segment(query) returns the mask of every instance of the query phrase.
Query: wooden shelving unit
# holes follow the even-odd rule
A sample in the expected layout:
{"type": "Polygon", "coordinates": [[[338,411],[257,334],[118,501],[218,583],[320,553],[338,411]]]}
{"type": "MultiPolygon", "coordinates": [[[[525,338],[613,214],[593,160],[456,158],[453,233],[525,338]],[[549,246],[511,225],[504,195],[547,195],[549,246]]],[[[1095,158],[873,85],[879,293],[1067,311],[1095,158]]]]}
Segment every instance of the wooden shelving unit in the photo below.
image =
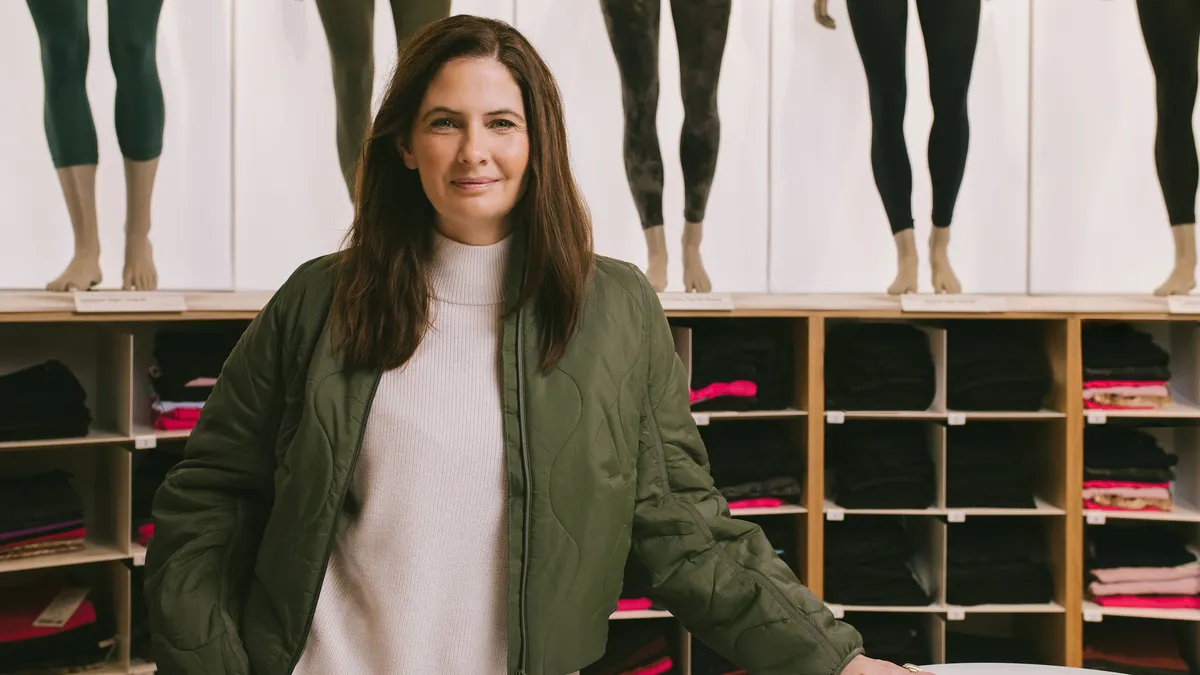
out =
{"type": "MultiPolygon", "coordinates": [[[[1196,338],[1200,309],[1180,313],[1178,304],[1150,297],[1002,297],[1003,311],[973,312],[969,301],[945,312],[937,299],[901,301],[887,296],[726,295],[683,297],[666,294],[662,298],[669,317],[693,322],[711,318],[770,318],[789,324],[795,343],[795,400],[783,410],[694,413],[696,425],[736,425],[771,419],[788,426],[805,466],[803,503],[787,508],[739,510],[734,517],[792,519],[797,536],[796,573],[820,597],[824,587],[824,530],[826,522],[879,513],[901,515],[918,524],[928,548],[935,602],[923,607],[829,606],[838,617],[867,613],[906,613],[924,616],[933,656],[944,659],[948,625],[1006,616],[1047,664],[1081,666],[1084,623],[1119,617],[1192,622],[1200,628],[1200,611],[1104,609],[1084,601],[1084,530],[1118,518],[1152,518],[1188,526],[1199,521],[1200,486],[1200,405],[1200,338],[1196,338]],[[1037,463],[1036,509],[956,509],[945,505],[945,440],[932,448],[941,482],[938,504],[923,510],[842,509],[825,495],[825,435],[827,427],[862,419],[920,421],[936,429],[1001,421],[1030,426],[1031,454],[1037,463]],[[939,379],[937,400],[928,410],[882,411],[825,410],[824,354],[827,331],[838,322],[865,320],[910,322],[927,329],[933,341],[939,379]],[[970,319],[1036,322],[1054,373],[1054,389],[1041,412],[957,411],[945,407],[946,326],[970,319]],[[958,607],[944,603],[946,531],[965,519],[1013,517],[1042,521],[1053,569],[1055,596],[1050,604],[958,607]],[[1132,420],[1157,425],[1181,458],[1178,486],[1180,509],[1168,514],[1091,513],[1082,509],[1083,431],[1087,424],[1128,423],[1132,420]],[[1179,404],[1151,413],[1084,411],[1082,403],[1082,328],[1088,321],[1133,320],[1150,331],[1171,351],[1179,404]]],[[[153,673],[152,655],[132,653],[129,642],[131,573],[144,562],[145,550],[132,542],[130,509],[133,456],[165,444],[186,442],[187,432],[155,431],[149,422],[146,374],[155,332],[162,327],[217,321],[249,321],[270,295],[263,293],[186,293],[170,299],[188,308],[178,312],[76,312],[68,294],[0,292],[0,374],[53,357],[69,365],[84,385],[96,421],[87,437],[0,444],[0,474],[68,465],[81,482],[88,511],[89,546],[84,551],[0,563],[0,584],[52,568],[80,568],[96,575],[111,594],[121,643],[103,673],[153,673]]],[[[615,613],[611,619],[676,621],[667,612],[643,611],[615,613]]],[[[688,673],[690,653],[678,655],[688,673]]],[[[994,309],[999,301],[993,297],[982,305],[994,309]]],[[[687,653],[689,636],[680,641],[687,653]]]]}

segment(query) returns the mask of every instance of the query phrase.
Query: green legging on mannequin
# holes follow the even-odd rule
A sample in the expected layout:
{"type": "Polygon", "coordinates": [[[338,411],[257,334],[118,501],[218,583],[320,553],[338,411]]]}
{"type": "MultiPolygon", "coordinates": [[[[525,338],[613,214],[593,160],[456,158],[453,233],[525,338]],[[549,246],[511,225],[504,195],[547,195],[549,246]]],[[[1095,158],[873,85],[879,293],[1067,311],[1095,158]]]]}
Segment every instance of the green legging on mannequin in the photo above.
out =
{"type": "MultiPolygon", "coordinates": [[[[87,0],[26,0],[39,36],[44,84],[44,123],[51,156],[56,168],[98,164],[97,139],[86,88],[86,80],[90,43],[87,21],[87,0]]],[[[165,114],[163,95],[156,64],[156,35],[162,0],[108,0],[109,53],[116,81],[115,125],[119,146],[124,157],[136,161],[150,161],[161,154],[165,114]]]]}
{"type": "MultiPolygon", "coordinates": [[[[317,0],[316,4],[326,35],[330,50],[337,111],[337,143],[340,165],[348,191],[353,195],[356,170],[369,121],[374,72],[373,37],[375,0],[317,0]]],[[[426,24],[449,16],[451,0],[390,0],[397,45],[401,44],[414,32],[426,24]]]]}

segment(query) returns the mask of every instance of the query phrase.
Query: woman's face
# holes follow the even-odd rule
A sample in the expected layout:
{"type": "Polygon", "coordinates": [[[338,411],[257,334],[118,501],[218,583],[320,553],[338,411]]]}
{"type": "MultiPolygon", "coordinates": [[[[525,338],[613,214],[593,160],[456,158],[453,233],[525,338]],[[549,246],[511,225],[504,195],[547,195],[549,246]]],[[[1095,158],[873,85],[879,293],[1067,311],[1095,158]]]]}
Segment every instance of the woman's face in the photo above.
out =
{"type": "Polygon", "coordinates": [[[435,77],[426,92],[416,118],[408,147],[399,139],[397,143],[407,167],[418,171],[424,191],[437,213],[437,228],[447,237],[472,245],[485,245],[501,240],[510,230],[509,216],[521,195],[529,157],[529,138],[521,90],[504,65],[493,59],[457,59],[447,63],[435,77]]]}

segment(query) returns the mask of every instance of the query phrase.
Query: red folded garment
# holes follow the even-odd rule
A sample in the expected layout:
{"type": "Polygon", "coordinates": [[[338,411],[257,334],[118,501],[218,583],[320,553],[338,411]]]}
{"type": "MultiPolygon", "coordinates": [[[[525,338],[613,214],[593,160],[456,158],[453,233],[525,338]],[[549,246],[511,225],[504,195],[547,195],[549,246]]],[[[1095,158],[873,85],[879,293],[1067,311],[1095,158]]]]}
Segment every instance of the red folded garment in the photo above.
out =
{"type": "Polygon", "coordinates": [[[729,509],[762,508],[774,508],[782,506],[786,503],[781,500],[776,498],[754,498],[729,502],[729,509]]]}
{"type": "Polygon", "coordinates": [[[1171,609],[1200,609],[1200,597],[1190,595],[1186,596],[1140,596],[1120,595],[1118,596],[1106,596],[1093,598],[1096,603],[1102,606],[1109,607],[1144,608],[1171,609]]]}
{"type": "Polygon", "coordinates": [[[154,419],[154,426],[156,429],[170,431],[192,429],[196,424],[196,420],[181,420],[168,417],[161,415],[156,415],[154,419]]]}
{"type": "Polygon", "coordinates": [[[0,545],[0,552],[13,549],[31,544],[76,539],[84,539],[86,536],[86,528],[79,528],[70,531],[41,536],[33,537],[21,540],[6,542],[0,545]]]}
{"type": "Polygon", "coordinates": [[[1167,386],[1167,380],[1152,380],[1144,381],[1122,380],[1095,380],[1093,381],[1084,381],[1083,386],[1084,389],[1107,389],[1123,387],[1136,387],[1167,386]]]}
{"type": "Polygon", "coordinates": [[[690,403],[693,404],[723,396],[744,397],[754,397],[757,393],[757,384],[751,381],[739,380],[726,383],[713,383],[697,390],[690,390],[690,403]]]}
{"type": "Polygon", "coordinates": [[[648,610],[652,608],[652,601],[648,598],[623,598],[618,600],[617,611],[637,611],[648,610]]]}
{"type": "Polygon", "coordinates": [[[1091,480],[1083,482],[1083,489],[1090,489],[1129,488],[1155,488],[1170,489],[1170,482],[1145,482],[1123,481],[1097,480],[1091,480]]]}
{"type": "Polygon", "coordinates": [[[658,660],[648,665],[626,671],[621,675],[660,675],[670,670],[673,666],[673,660],[669,657],[663,657],[658,660]]]}
{"type": "Polygon", "coordinates": [[[148,546],[154,534],[154,526],[152,522],[138,527],[136,540],[139,545],[148,546]]]}
{"type": "Polygon", "coordinates": [[[50,604],[65,586],[59,585],[38,585],[6,589],[0,597],[0,643],[22,641],[59,634],[95,622],[97,618],[95,608],[90,600],[85,599],[63,627],[43,627],[33,626],[34,622],[50,604]]]}

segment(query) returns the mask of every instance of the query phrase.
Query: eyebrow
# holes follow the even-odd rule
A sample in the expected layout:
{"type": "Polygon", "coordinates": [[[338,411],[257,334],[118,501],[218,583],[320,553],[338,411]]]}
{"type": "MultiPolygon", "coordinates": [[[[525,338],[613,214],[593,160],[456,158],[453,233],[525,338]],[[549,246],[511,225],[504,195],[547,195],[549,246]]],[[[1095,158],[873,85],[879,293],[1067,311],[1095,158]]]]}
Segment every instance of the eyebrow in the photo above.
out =
{"type": "MultiPolygon", "coordinates": [[[[435,114],[447,114],[451,115],[462,116],[463,112],[442,106],[437,106],[426,113],[421,119],[427,119],[435,114]]],[[[486,117],[504,115],[510,115],[524,122],[524,117],[511,109],[505,108],[484,113],[486,117]]]]}

